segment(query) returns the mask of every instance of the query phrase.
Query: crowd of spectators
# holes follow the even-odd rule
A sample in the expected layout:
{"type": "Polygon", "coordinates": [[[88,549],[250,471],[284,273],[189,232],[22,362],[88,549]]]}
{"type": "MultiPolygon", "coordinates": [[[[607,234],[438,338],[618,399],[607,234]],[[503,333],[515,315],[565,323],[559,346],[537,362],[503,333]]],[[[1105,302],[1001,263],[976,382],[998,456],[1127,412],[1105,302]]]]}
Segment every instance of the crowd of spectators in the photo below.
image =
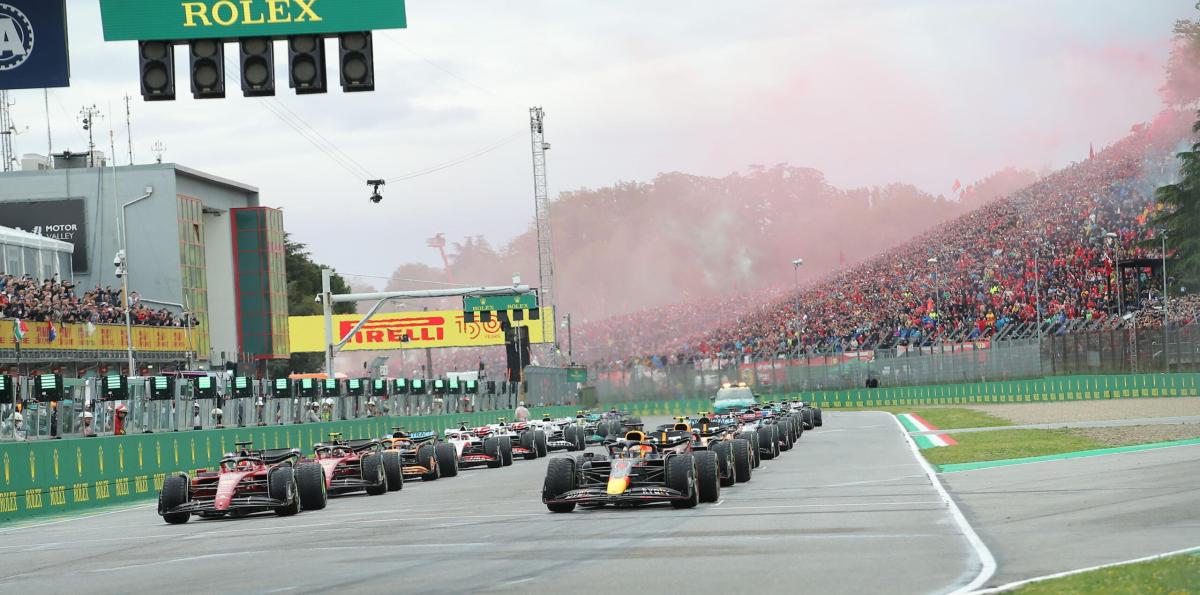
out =
{"type": "MultiPolygon", "coordinates": [[[[1174,154],[1189,131],[1191,113],[1166,112],[1151,124],[1135,127],[1127,137],[1083,161],[1053,173],[1032,185],[928,231],[868,261],[783,296],[718,298],[623,315],[576,328],[584,361],[594,364],[654,363],[749,356],[768,357],[783,353],[825,353],[996,337],[1008,326],[1060,328],[1065,321],[1084,321],[1111,328],[1118,312],[1133,313],[1127,324],[1154,325],[1154,316],[1136,314],[1150,302],[1156,282],[1149,267],[1129,268],[1131,261],[1161,258],[1161,252],[1146,246],[1156,233],[1147,223],[1155,208],[1153,190],[1171,179],[1178,167],[1174,154]],[[1115,270],[1123,262],[1120,282],[1115,270]],[[1118,300],[1119,282],[1126,288],[1118,300]]],[[[1184,299],[1171,308],[1171,324],[1195,318],[1196,299],[1184,299]]]]}
{"type": "MultiPolygon", "coordinates": [[[[52,322],[60,324],[125,324],[125,311],[120,290],[99,286],[81,293],[75,282],[56,279],[40,280],[27,276],[0,275],[0,318],[19,319],[31,322],[52,322]]],[[[134,291],[130,296],[130,315],[132,324],[142,326],[183,326],[185,321],[179,316],[165,309],[152,309],[141,303],[134,291]]]]}

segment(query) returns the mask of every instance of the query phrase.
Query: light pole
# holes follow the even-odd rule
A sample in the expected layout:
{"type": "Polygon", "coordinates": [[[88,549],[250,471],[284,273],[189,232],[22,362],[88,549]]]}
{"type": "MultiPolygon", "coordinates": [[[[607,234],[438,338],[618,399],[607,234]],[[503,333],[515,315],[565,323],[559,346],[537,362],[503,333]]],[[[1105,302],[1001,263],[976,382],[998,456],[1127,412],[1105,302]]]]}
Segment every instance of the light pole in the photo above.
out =
{"type": "Polygon", "coordinates": [[[574,365],[573,354],[572,323],[571,314],[567,313],[563,317],[562,327],[567,329],[568,335],[568,357],[570,364],[574,365]]]}
{"type": "Polygon", "coordinates": [[[1164,372],[1170,372],[1170,367],[1169,352],[1168,348],[1169,342],[1169,322],[1167,272],[1167,255],[1166,248],[1167,232],[1164,227],[1161,231],[1162,252],[1161,257],[1163,290],[1162,297],[1163,321],[1163,336],[1164,372]]]}
{"type": "Polygon", "coordinates": [[[794,271],[794,290],[796,294],[795,299],[795,304],[796,320],[794,328],[796,335],[796,344],[795,348],[798,352],[800,343],[799,333],[800,321],[800,300],[798,278],[798,268],[804,264],[803,258],[797,258],[791,261],[794,271]]]}
{"type": "Polygon", "coordinates": [[[1116,233],[1109,232],[1104,235],[1105,242],[1112,250],[1115,273],[1118,313],[1118,317],[1123,316],[1123,281],[1120,267],[1118,237],[1116,233]]]}
{"type": "Polygon", "coordinates": [[[135,375],[135,362],[133,344],[129,294],[129,274],[127,256],[127,231],[126,210],[131,206],[143,200],[149,199],[153,194],[154,190],[152,186],[145,186],[143,195],[133,200],[123,204],[118,222],[118,234],[121,246],[114,260],[117,277],[122,280],[123,301],[127,336],[127,362],[130,377],[135,375]]]}

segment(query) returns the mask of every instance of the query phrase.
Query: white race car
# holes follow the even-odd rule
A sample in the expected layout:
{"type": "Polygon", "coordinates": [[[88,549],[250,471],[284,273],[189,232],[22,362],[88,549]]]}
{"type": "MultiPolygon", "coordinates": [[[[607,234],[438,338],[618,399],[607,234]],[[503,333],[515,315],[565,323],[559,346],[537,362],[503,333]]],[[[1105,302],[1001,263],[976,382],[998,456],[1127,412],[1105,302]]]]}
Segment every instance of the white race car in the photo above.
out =
{"type": "Polygon", "coordinates": [[[511,439],[499,436],[494,436],[491,428],[486,426],[474,428],[467,428],[465,423],[456,428],[447,428],[443,434],[445,442],[453,444],[457,452],[460,468],[476,467],[485,465],[489,468],[496,468],[511,465],[513,461],[513,451],[511,439]]]}

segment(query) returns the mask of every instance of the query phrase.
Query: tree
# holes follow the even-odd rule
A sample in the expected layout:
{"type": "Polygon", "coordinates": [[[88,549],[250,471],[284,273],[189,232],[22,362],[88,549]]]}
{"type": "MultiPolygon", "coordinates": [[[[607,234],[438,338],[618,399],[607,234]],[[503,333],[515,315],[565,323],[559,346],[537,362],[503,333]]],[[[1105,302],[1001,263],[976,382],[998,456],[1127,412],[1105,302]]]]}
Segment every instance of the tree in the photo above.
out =
{"type": "MultiPolygon", "coordinates": [[[[322,292],[321,271],[323,266],[313,261],[306,245],[291,240],[291,234],[285,234],[285,248],[288,291],[288,316],[321,315],[322,305],[313,298],[322,292]]],[[[292,353],[288,363],[290,372],[316,372],[324,369],[324,355],[320,353],[292,353]]],[[[342,276],[334,274],[331,280],[331,289],[333,293],[349,293],[349,288],[342,276]]],[[[350,303],[338,303],[333,306],[335,314],[355,314],[355,305],[350,303]]]]}
{"type": "MultiPolygon", "coordinates": [[[[1192,104],[1200,99],[1200,22],[1188,20],[1180,20],[1175,23],[1172,47],[1166,68],[1166,81],[1160,92],[1165,102],[1170,105],[1183,106],[1192,104]]],[[[1200,10],[1200,2],[1196,7],[1200,10]]]]}
{"type": "MultiPolygon", "coordinates": [[[[1174,277],[1194,286],[1196,281],[1200,281],[1200,141],[1192,146],[1192,150],[1179,153],[1181,179],[1177,183],[1162,186],[1156,190],[1156,200],[1165,207],[1156,213],[1151,222],[1152,226],[1166,231],[1168,250],[1176,253],[1172,263],[1174,277]]],[[[1193,127],[1193,132],[1200,133],[1200,119],[1193,127]]]]}

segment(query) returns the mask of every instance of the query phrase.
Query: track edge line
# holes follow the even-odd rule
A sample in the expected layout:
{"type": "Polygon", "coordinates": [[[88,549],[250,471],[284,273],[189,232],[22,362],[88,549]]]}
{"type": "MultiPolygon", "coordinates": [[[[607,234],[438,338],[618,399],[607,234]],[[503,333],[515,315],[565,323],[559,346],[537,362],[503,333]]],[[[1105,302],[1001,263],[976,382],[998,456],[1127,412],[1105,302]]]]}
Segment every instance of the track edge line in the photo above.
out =
{"type": "Polygon", "coordinates": [[[892,418],[908,445],[914,457],[922,467],[926,475],[950,511],[952,516],[974,551],[981,565],[979,572],[974,579],[950,592],[953,595],[970,593],[977,589],[994,575],[996,568],[996,561],[990,550],[967,520],[953,498],[942,485],[937,473],[924,457],[920,454],[920,450],[896,415],[892,414],[892,418]]]}
{"type": "Polygon", "coordinates": [[[1015,581],[1004,585],[974,592],[979,595],[1005,592],[1033,583],[1060,578],[1097,570],[1149,561],[1200,551],[1200,546],[1194,546],[1188,548],[1127,560],[1082,568],[1015,581]]]}

